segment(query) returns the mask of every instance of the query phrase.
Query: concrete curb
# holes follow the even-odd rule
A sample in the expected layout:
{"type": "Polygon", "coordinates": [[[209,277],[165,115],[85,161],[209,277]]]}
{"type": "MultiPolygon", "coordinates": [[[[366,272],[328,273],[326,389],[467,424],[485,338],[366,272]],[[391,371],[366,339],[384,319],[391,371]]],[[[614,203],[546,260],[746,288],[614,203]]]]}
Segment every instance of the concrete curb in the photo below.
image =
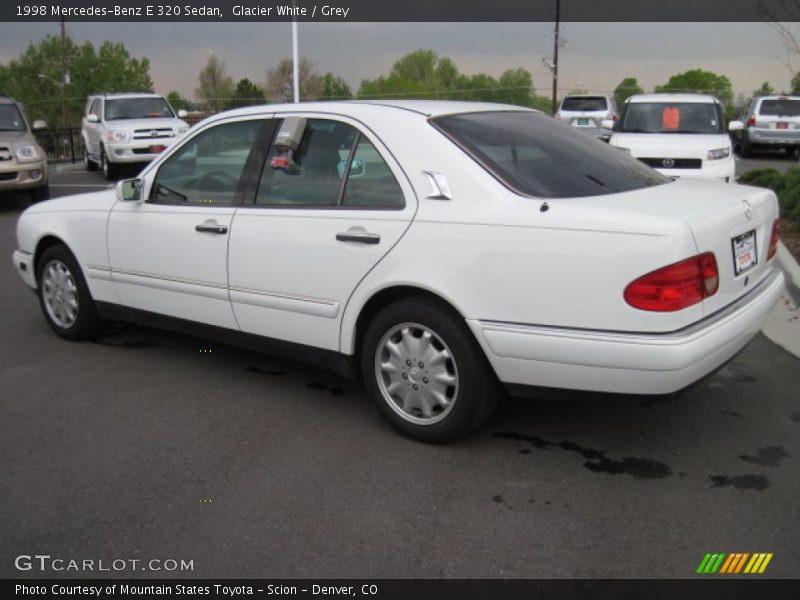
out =
{"type": "Polygon", "coordinates": [[[776,259],[779,267],[783,270],[786,276],[786,283],[787,291],[796,305],[800,304],[800,266],[786,247],[783,242],[779,241],[776,255],[776,259]]]}

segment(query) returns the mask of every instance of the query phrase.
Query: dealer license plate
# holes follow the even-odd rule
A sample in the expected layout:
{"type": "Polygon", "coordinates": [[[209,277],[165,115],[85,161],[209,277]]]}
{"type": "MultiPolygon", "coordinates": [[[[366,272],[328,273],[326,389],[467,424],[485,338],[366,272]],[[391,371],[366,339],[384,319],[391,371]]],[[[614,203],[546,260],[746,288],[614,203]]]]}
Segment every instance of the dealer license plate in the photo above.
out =
{"type": "Polygon", "coordinates": [[[590,125],[590,119],[586,118],[580,118],[576,119],[576,124],[579,126],[586,126],[590,125]]]}
{"type": "Polygon", "coordinates": [[[155,154],[163,152],[166,148],[166,146],[162,145],[152,145],[148,147],[151,154],[155,154]]]}
{"type": "Polygon", "coordinates": [[[749,270],[757,265],[756,238],[754,229],[732,239],[732,244],[735,272],[737,276],[749,270]]]}
{"type": "Polygon", "coordinates": [[[776,124],[776,128],[779,129],[788,129],[788,123],[786,122],[777,122],[776,124]]]}

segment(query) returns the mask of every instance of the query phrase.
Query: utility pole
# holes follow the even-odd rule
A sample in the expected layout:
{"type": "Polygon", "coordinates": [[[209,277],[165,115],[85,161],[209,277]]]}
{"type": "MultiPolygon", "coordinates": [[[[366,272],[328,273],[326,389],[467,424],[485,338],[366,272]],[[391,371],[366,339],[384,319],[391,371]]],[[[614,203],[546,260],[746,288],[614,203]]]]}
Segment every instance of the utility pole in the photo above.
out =
{"type": "Polygon", "coordinates": [[[560,0],[556,0],[556,9],[554,29],[554,40],[553,63],[552,103],[552,113],[555,114],[557,110],[557,97],[558,75],[558,60],[559,40],[560,18],[560,0]]]}
{"type": "Polygon", "coordinates": [[[64,16],[62,15],[60,20],[61,32],[61,81],[62,103],[62,127],[64,128],[68,127],[66,94],[66,86],[68,83],[68,76],[66,66],[66,43],[65,20],[64,16]]]}
{"type": "MultiPolygon", "coordinates": [[[[299,103],[300,99],[299,63],[298,48],[298,30],[297,15],[293,12],[292,33],[293,68],[293,97],[294,103],[299,103]]],[[[293,9],[295,10],[296,2],[293,0],[293,9]]]]}

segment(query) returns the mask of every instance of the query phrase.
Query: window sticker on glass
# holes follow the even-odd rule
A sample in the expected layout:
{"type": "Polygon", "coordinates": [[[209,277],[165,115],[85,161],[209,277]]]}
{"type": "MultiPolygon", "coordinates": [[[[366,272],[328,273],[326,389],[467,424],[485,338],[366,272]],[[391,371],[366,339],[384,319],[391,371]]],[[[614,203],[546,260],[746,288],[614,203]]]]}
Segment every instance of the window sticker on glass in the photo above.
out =
{"type": "Polygon", "coordinates": [[[676,107],[668,106],[663,109],[662,114],[662,129],[667,130],[675,130],[680,129],[680,110],[676,107]]]}

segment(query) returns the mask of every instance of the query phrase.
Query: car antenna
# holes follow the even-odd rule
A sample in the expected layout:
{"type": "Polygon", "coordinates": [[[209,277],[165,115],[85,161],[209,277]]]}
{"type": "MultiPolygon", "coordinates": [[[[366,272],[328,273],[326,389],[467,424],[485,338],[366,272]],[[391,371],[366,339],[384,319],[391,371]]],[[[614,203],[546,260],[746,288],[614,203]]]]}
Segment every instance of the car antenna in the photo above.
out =
{"type": "Polygon", "coordinates": [[[543,202],[540,207],[540,212],[546,212],[549,210],[549,206],[547,202],[548,201],[543,201],[543,202]]]}

